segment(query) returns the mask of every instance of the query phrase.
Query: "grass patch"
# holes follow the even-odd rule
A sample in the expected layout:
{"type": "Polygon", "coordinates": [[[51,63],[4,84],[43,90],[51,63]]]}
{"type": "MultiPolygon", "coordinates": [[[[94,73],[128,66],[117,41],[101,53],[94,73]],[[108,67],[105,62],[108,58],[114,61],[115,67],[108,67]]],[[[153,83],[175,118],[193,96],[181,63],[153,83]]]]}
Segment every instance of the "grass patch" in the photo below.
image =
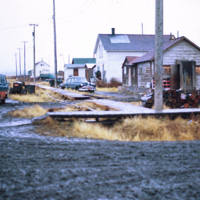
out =
{"type": "Polygon", "coordinates": [[[105,88],[97,87],[96,89],[97,91],[108,92],[118,92],[118,88],[116,87],[109,87],[111,88],[107,87],[105,88]]]}
{"type": "Polygon", "coordinates": [[[20,101],[21,102],[32,103],[49,102],[55,102],[59,100],[63,100],[65,98],[63,97],[57,93],[55,93],[51,91],[36,87],[36,89],[35,94],[10,94],[9,97],[10,98],[14,100],[20,101]]]}
{"type": "Polygon", "coordinates": [[[44,115],[47,111],[47,110],[38,105],[36,105],[22,109],[9,112],[8,111],[8,115],[13,116],[11,117],[25,118],[29,118],[38,117],[44,115]]]}
{"type": "Polygon", "coordinates": [[[67,122],[58,122],[51,119],[49,125],[48,121],[42,122],[42,126],[36,130],[38,133],[48,135],[53,135],[69,137],[87,138],[94,139],[116,140],[123,141],[175,141],[196,140],[200,140],[200,120],[195,120],[189,121],[185,119],[179,118],[174,120],[166,119],[157,119],[152,117],[146,118],[135,117],[131,119],[126,119],[110,128],[104,126],[99,124],[89,124],[79,120],[67,122]]]}

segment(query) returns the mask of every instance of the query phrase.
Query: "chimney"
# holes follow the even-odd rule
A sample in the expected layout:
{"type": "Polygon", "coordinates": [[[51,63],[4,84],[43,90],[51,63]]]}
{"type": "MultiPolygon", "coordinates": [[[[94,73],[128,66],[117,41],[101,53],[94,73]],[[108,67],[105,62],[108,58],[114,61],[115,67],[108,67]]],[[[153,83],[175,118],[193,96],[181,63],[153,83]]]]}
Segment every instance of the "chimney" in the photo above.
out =
{"type": "Polygon", "coordinates": [[[116,35],[115,34],[115,28],[113,28],[111,29],[112,33],[112,36],[116,35]]]}

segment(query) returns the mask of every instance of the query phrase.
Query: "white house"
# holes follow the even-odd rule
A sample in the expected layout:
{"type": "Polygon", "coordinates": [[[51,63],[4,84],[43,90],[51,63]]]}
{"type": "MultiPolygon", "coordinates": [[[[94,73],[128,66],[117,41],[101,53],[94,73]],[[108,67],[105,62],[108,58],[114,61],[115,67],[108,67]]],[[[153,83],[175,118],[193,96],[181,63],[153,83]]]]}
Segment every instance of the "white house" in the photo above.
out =
{"type": "MultiPolygon", "coordinates": [[[[150,35],[124,34],[116,34],[114,28],[112,28],[112,30],[111,34],[99,34],[96,41],[94,52],[96,59],[96,69],[100,71],[103,79],[109,82],[111,78],[115,78],[119,81],[122,82],[122,71],[121,67],[127,55],[128,56],[133,56],[140,57],[144,55],[148,52],[154,49],[154,40],[155,36],[154,35],[150,35]]],[[[170,40],[171,35],[164,35],[163,37],[164,41],[169,40],[170,40]]]]}
{"type": "MultiPolygon", "coordinates": [[[[171,40],[163,42],[163,86],[168,87],[174,89],[191,90],[196,89],[200,90],[200,48],[195,44],[185,37],[181,37],[177,38],[171,38],[171,40]]],[[[154,86],[153,82],[155,69],[154,66],[154,51],[150,51],[145,55],[141,57],[127,57],[124,62],[122,67],[123,85],[135,89],[147,89],[154,86]]]]}
{"type": "Polygon", "coordinates": [[[40,77],[41,74],[49,74],[50,72],[50,65],[45,62],[42,60],[38,62],[35,64],[35,69],[36,77],[40,77]]]}

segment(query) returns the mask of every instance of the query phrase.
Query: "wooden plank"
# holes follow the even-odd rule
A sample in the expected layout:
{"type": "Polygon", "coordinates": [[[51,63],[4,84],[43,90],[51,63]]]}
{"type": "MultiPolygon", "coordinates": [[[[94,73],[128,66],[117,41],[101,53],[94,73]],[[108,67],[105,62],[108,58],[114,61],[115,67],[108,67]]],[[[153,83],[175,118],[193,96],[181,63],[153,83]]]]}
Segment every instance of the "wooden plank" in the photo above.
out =
{"type": "Polygon", "coordinates": [[[200,114],[200,109],[171,109],[160,111],[150,110],[151,109],[141,112],[141,110],[136,111],[132,112],[118,111],[83,111],[63,112],[49,112],[48,111],[47,116],[54,118],[122,118],[138,116],[146,117],[149,116],[169,116],[173,117],[180,116],[188,117],[192,115],[193,114],[195,115],[200,114]]]}
{"type": "Polygon", "coordinates": [[[55,88],[47,86],[37,84],[36,86],[41,88],[44,89],[52,91],[59,94],[67,97],[71,99],[80,100],[88,99],[91,97],[89,96],[88,96],[80,94],[73,92],[67,91],[59,88],[55,88]]]}

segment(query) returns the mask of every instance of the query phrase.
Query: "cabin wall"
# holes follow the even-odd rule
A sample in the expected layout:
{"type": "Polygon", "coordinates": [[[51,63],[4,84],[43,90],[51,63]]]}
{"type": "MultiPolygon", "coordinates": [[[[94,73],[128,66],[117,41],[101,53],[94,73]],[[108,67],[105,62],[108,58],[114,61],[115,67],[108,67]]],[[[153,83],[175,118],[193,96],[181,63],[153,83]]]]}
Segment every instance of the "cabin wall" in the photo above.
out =
{"type": "Polygon", "coordinates": [[[137,73],[138,87],[141,88],[139,87],[144,88],[150,88],[152,83],[152,77],[153,79],[152,74],[151,63],[149,62],[144,62],[146,63],[141,63],[136,66],[138,66],[137,73]]]}
{"type": "Polygon", "coordinates": [[[200,67],[200,51],[189,43],[185,41],[183,41],[181,42],[172,48],[171,48],[164,53],[163,60],[163,64],[165,65],[169,65],[173,68],[175,65],[177,61],[195,61],[196,63],[196,78],[195,76],[196,82],[196,89],[200,89],[200,67]]]}
{"type": "Polygon", "coordinates": [[[200,65],[200,51],[196,48],[187,42],[185,41],[183,41],[181,42],[172,48],[171,48],[164,53],[163,58],[163,64],[166,65],[174,65],[176,62],[176,60],[183,60],[192,61],[196,61],[196,65],[200,65]]]}

